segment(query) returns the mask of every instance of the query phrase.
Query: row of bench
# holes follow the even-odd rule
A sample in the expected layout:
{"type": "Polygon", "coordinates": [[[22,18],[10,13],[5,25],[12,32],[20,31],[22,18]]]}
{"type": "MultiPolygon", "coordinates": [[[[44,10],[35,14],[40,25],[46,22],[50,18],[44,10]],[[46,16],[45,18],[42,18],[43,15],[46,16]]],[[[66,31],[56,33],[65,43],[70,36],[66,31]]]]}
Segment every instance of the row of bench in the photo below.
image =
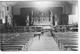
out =
{"type": "Polygon", "coordinates": [[[78,49],[78,33],[76,32],[72,32],[70,33],[67,32],[63,33],[59,34],[61,33],[57,34],[55,34],[56,38],[55,38],[58,45],[61,50],[70,51],[77,51],[78,49]]]}
{"type": "MultiPolygon", "coordinates": [[[[1,47],[3,51],[20,51],[24,45],[28,42],[29,39],[34,37],[33,34],[35,33],[22,33],[18,34],[19,33],[15,34],[14,33],[11,37],[11,34],[8,34],[8,36],[4,35],[3,36],[5,41],[2,43],[1,42],[1,47]],[[6,40],[9,38],[9,39],[7,42],[6,40]],[[9,35],[10,35],[10,36],[9,37],[9,35]],[[13,35],[14,35],[14,36],[13,37],[13,35]],[[12,37],[14,38],[11,38],[12,37]]],[[[76,32],[67,32],[63,33],[55,33],[55,39],[61,51],[62,50],[65,51],[63,50],[67,51],[69,50],[70,51],[77,51],[78,49],[78,33],[76,32]]],[[[0,37],[1,37],[1,36],[0,35],[0,37]]]]}
{"type": "MultiPolygon", "coordinates": [[[[8,41],[4,41],[4,43],[1,43],[1,47],[3,51],[21,51],[23,46],[29,41],[29,39],[34,37],[33,34],[35,33],[31,33],[23,32],[25,33],[21,33],[14,35],[14,38],[11,38],[11,35],[9,38],[8,36],[9,40],[8,41]]],[[[5,37],[3,38],[6,40],[8,39],[5,37]]],[[[8,35],[10,35],[9,33],[8,35]]],[[[12,37],[13,37],[13,36],[12,35],[12,37]]]]}

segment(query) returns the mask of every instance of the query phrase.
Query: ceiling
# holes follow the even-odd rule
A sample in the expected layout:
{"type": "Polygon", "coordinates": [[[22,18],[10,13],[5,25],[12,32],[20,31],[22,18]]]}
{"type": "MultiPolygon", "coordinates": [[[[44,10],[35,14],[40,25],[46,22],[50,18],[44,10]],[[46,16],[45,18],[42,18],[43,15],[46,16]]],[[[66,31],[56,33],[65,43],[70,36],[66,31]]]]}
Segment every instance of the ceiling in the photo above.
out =
{"type": "Polygon", "coordinates": [[[23,4],[24,5],[25,4],[26,5],[34,3],[34,1],[38,1],[38,2],[41,1],[45,1],[58,2],[65,2],[66,1],[72,4],[76,4],[77,2],[77,0],[33,0],[33,1],[31,0],[27,1],[29,0],[25,1],[7,1],[7,4],[10,5],[19,5],[23,4]]]}

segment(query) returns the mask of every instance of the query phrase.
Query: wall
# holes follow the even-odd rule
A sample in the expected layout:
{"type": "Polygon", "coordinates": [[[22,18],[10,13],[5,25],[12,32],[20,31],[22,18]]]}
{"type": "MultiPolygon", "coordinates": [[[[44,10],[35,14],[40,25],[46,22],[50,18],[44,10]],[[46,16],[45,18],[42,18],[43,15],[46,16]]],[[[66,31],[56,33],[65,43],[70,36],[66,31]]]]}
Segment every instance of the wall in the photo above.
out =
{"type": "MultiPolygon", "coordinates": [[[[34,2],[18,2],[17,4],[13,5],[13,15],[20,15],[20,8],[25,8],[32,7],[38,7],[36,6],[35,6],[34,2]]],[[[53,3],[48,7],[55,7],[61,6],[60,3],[56,2],[58,3],[55,2],[53,3]],[[54,5],[55,5],[56,6],[54,6],[54,5]]],[[[38,9],[39,8],[37,8],[37,9],[38,9]]]]}
{"type": "MultiPolygon", "coordinates": [[[[72,5],[75,5],[77,3],[74,1],[65,2],[67,1],[62,2],[64,1],[57,2],[59,1],[56,2],[55,0],[53,3],[52,1],[52,5],[51,3],[49,7],[63,7],[64,9],[64,11],[63,12],[67,14],[72,14],[72,5]]],[[[27,7],[36,7],[34,3],[32,2],[18,2],[14,5],[13,6],[13,14],[15,15],[19,15],[20,13],[20,8],[27,7]]],[[[37,9],[38,9],[38,8],[37,7],[37,9]]]]}
{"type": "MultiPolygon", "coordinates": [[[[74,8],[75,10],[75,6],[76,2],[72,1],[74,2],[70,1],[72,2],[62,2],[50,5],[52,6],[50,7],[63,7],[63,13],[69,15],[73,15],[75,11],[74,8]]],[[[31,4],[29,4],[25,2],[21,2],[17,3],[17,4],[13,6],[13,15],[20,15],[20,9],[23,8],[33,7],[35,6],[30,3],[31,4]]],[[[54,11],[53,12],[54,14],[54,11]]],[[[57,13],[57,12],[56,11],[56,13],[57,13]]],[[[75,19],[75,18],[74,17],[74,19],[75,19]]],[[[76,19],[77,19],[77,18],[76,17],[76,19]]],[[[69,21],[70,23],[70,20],[69,21]]]]}
{"type": "Polygon", "coordinates": [[[16,6],[14,7],[13,8],[13,15],[20,15],[20,7],[16,6]]]}
{"type": "Polygon", "coordinates": [[[67,23],[72,24],[80,22],[79,21],[79,10],[78,5],[74,5],[73,8],[72,12],[73,10],[73,14],[72,14],[68,16],[69,18],[69,22],[67,23]]]}

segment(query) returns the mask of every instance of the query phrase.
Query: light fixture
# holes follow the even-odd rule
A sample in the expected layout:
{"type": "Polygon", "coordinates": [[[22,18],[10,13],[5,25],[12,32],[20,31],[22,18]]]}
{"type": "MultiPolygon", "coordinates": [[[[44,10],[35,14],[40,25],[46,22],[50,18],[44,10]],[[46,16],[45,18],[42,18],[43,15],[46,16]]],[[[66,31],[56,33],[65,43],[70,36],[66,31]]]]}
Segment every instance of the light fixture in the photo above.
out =
{"type": "Polygon", "coordinates": [[[53,2],[47,1],[36,1],[38,2],[34,2],[35,7],[40,9],[44,9],[45,7],[45,9],[49,7],[52,3],[53,2]]]}

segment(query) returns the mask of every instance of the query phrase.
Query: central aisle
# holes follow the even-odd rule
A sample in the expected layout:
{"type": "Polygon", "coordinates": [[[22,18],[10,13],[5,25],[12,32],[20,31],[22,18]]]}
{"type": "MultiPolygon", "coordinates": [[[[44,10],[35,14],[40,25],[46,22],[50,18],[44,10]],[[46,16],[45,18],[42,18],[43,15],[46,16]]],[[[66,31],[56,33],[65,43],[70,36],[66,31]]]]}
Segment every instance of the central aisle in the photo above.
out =
{"type": "Polygon", "coordinates": [[[48,36],[47,37],[47,33],[46,35],[43,35],[39,36],[41,37],[37,36],[30,40],[27,46],[26,47],[25,46],[23,50],[34,51],[59,51],[59,50],[58,46],[53,38],[54,37],[48,36]],[[27,47],[28,47],[28,48],[27,49],[27,47]]]}

